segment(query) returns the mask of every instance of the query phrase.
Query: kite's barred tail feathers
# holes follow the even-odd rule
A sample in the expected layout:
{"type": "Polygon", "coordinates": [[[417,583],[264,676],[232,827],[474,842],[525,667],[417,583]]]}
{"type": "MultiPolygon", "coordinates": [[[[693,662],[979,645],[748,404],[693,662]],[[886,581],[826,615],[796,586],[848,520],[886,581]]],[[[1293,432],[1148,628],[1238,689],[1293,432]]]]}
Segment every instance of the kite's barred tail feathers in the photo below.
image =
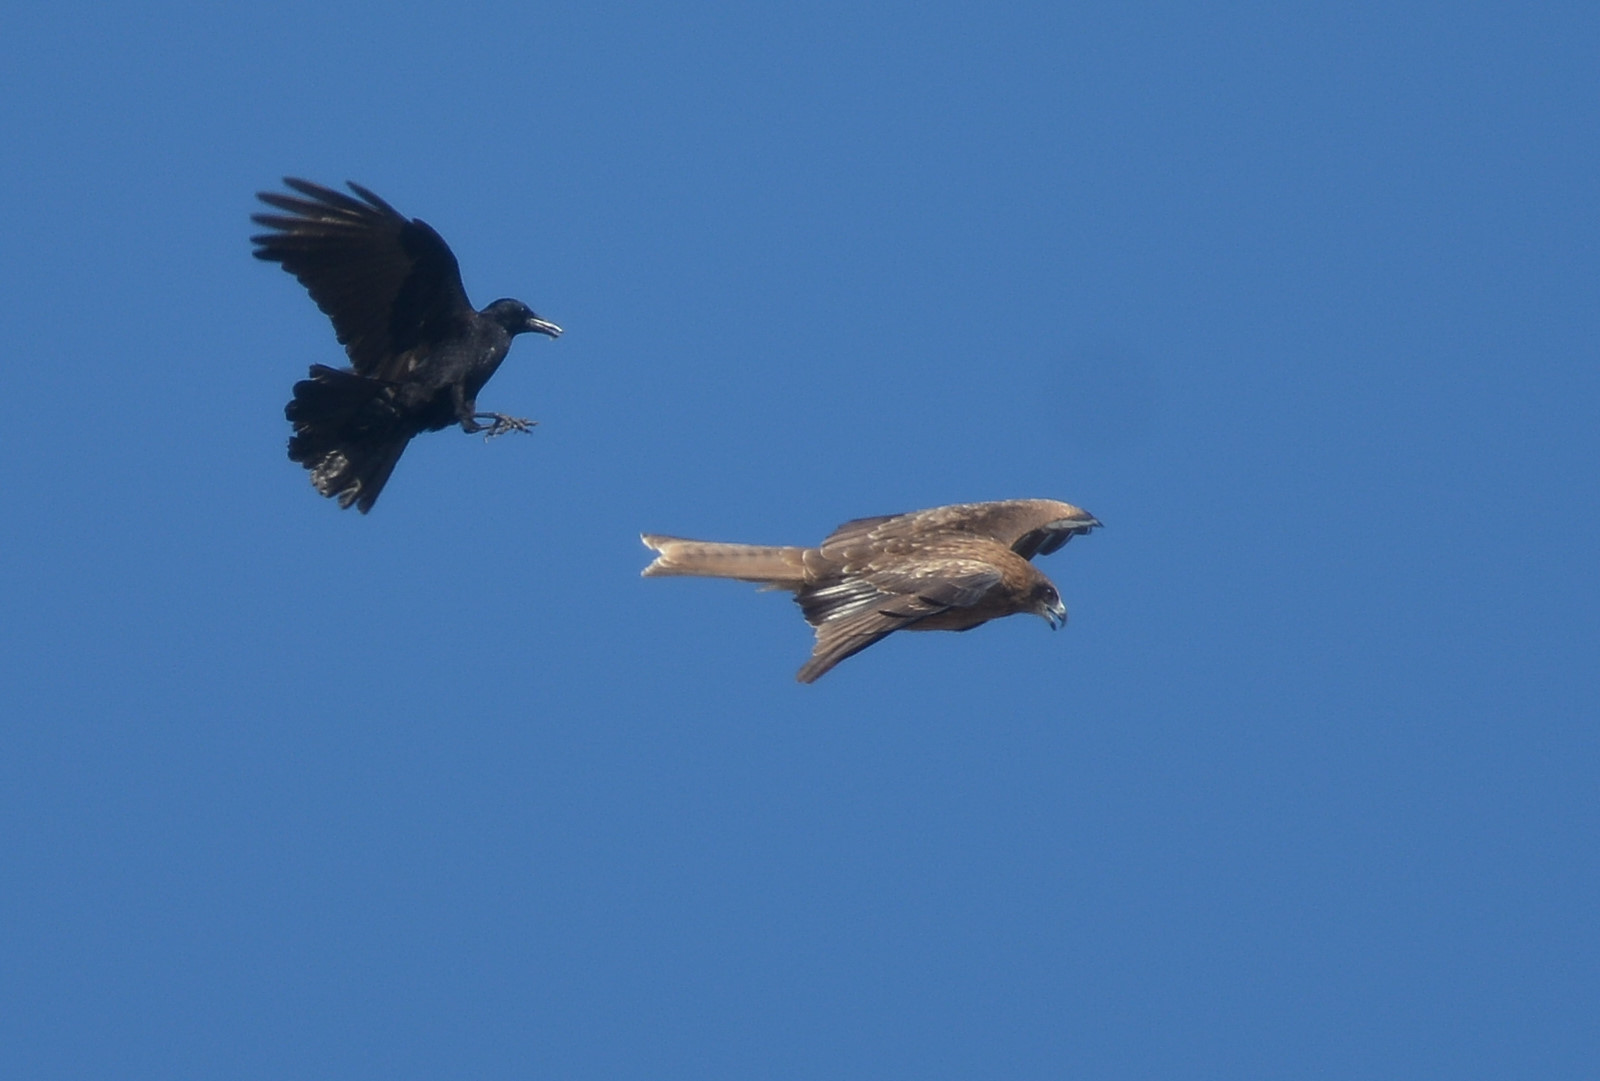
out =
{"type": "Polygon", "coordinates": [[[658,553],[656,559],[642,571],[642,576],[670,576],[675,575],[726,578],[767,584],[781,588],[795,588],[804,582],[804,548],[697,541],[658,535],[641,534],[644,544],[658,553]]]}

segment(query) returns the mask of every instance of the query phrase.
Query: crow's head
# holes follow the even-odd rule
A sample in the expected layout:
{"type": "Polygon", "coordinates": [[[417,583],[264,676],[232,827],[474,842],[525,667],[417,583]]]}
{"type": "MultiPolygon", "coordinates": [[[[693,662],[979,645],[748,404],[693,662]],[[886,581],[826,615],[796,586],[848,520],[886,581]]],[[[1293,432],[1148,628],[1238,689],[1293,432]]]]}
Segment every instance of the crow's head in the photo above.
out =
{"type": "Polygon", "coordinates": [[[562,328],[537,316],[527,305],[517,300],[504,298],[495,301],[484,310],[483,314],[500,324],[509,334],[514,335],[531,331],[545,334],[553,338],[558,337],[562,332],[562,328]]]}

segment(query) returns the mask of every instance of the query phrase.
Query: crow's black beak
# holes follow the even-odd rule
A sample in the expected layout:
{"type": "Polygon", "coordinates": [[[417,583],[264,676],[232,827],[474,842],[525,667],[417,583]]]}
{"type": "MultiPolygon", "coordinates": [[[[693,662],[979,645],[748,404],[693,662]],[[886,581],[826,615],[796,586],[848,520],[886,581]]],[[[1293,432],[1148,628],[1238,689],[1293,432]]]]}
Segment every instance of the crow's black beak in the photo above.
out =
{"type": "Polygon", "coordinates": [[[554,323],[544,320],[534,315],[530,315],[525,325],[526,330],[545,334],[553,338],[559,337],[562,332],[562,328],[554,323]]]}

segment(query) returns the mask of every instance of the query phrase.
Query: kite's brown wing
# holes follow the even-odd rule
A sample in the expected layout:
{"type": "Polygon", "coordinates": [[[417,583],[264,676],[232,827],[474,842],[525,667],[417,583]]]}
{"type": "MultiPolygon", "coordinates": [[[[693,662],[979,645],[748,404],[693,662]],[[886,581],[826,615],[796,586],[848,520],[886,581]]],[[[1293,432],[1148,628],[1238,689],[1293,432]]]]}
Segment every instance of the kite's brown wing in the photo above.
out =
{"type": "Polygon", "coordinates": [[[894,631],[902,629],[915,620],[911,617],[892,614],[873,608],[869,608],[854,612],[818,627],[812,657],[797,671],[796,680],[805,683],[813,682],[843,660],[866,648],[894,631]]]}
{"type": "Polygon", "coordinates": [[[848,558],[866,550],[894,550],[909,543],[933,541],[940,537],[980,537],[997,541],[1027,559],[1056,551],[1073,536],[1088,532],[1101,524],[1092,515],[1078,507],[1060,501],[1027,499],[949,505],[905,514],[858,519],[842,524],[823,543],[823,553],[831,558],[848,558]]]}
{"type": "Polygon", "coordinates": [[[812,682],[839,663],[896,630],[909,628],[921,621],[957,609],[975,609],[973,626],[990,617],[985,610],[1006,588],[1001,570],[990,562],[946,550],[908,557],[890,556],[853,571],[847,577],[805,587],[795,596],[806,618],[816,629],[816,641],[812,657],[796,676],[802,682],[812,682]]]}
{"type": "Polygon", "coordinates": [[[351,182],[350,187],[361,199],[303,180],[285,177],[285,184],[303,197],[263,191],[258,198],[285,214],[255,214],[252,220],[274,231],[252,237],[257,258],[278,262],[304,285],[317,305],[329,318],[357,373],[392,380],[403,378],[406,354],[455,332],[474,313],[462,286],[457,260],[441,236],[421,220],[408,220],[373,192],[351,182]]]}
{"type": "Polygon", "coordinates": [[[1073,505],[1052,501],[1023,501],[1034,505],[1034,509],[1020,511],[997,524],[995,537],[1025,559],[1031,560],[1037,555],[1047,555],[1055,552],[1075,536],[1085,535],[1102,525],[1093,515],[1073,505]]]}

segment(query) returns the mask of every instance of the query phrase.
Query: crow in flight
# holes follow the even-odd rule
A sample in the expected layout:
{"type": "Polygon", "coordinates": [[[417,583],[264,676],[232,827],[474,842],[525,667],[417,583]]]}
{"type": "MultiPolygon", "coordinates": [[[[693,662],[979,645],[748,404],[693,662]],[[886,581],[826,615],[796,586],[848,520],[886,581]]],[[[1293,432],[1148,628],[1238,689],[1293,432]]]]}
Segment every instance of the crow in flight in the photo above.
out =
{"type": "Polygon", "coordinates": [[[283,214],[255,214],[251,220],[273,231],[252,237],[255,257],[278,263],[301,282],[329,319],[352,364],[347,370],[312,364],[309,378],[296,384],[285,412],[295,429],[288,445],[289,458],[307,468],[318,491],[364,513],[370,511],[411,437],[459,424],[466,433],[484,431],[487,437],[529,429],[533,421],[477,410],[475,397],[500,366],[515,335],[531,330],[556,338],[562,328],[540,318],[521,301],[503,298],[476,312],[466,297],[456,258],[440,235],[421,219],[407,219],[367,188],[349,182],[357,198],[304,180],[285,177],[284,183],[298,195],[264,192],[258,198],[283,214]]]}
{"type": "Polygon", "coordinates": [[[897,630],[968,630],[994,618],[1020,613],[1039,614],[1055,628],[1065,624],[1068,614],[1054,585],[1029,562],[1036,555],[1054,552],[1076,535],[1088,533],[1102,524],[1082,508],[1051,500],[1012,500],[944,506],[905,514],[859,519],[841,525],[818,548],[780,547],[696,541],[650,534],[641,535],[645,545],[660,555],[641,573],[645,576],[687,575],[736,579],[791,591],[817,636],[812,657],[797,673],[798,681],[811,683],[840,662],[897,630]]]}

